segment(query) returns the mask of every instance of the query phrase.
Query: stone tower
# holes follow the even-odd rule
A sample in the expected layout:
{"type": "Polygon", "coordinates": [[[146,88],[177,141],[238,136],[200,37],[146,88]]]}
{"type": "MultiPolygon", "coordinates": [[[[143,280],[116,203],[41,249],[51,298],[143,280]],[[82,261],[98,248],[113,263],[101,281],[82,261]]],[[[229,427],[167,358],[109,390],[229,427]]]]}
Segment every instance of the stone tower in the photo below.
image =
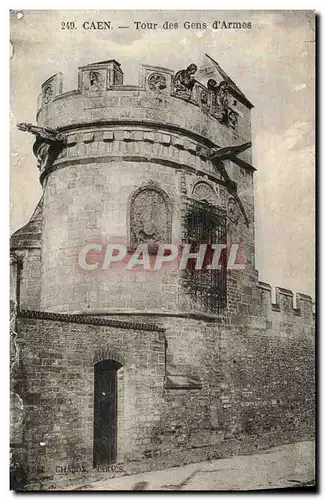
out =
{"type": "MultiPolygon", "coordinates": [[[[20,128],[36,135],[34,147],[44,195],[30,222],[12,237],[13,264],[12,297],[17,306],[17,331],[22,340],[19,390],[24,401],[25,426],[22,433],[27,464],[41,464],[48,477],[62,465],[88,468],[114,462],[140,461],[173,455],[174,463],[226,453],[228,439],[238,448],[237,436],[242,435],[241,446],[250,446],[250,434],[265,433],[265,445],[272,441],[271,429],[279,425],[286,433],[286,418],[302,418],[299,403],[289,411],[275,382],[285,374],[292,381],[293,393],[301,382],[293,366],[283,364],[282,353],[287,350],[301,358],[304,368],[305,396],[312,381],[310,358],[313,321],[310,298],[301,294],[294,310],[291,290],[276,289],[277,304],[271,304],[271,286],[259,282],[255,266],[253,176],[251,152],[251,103],[215,61],[217,79],[203,80],[194,65],[175,73],[167,68],[142,65],[139,86],[123,85],[123,73],[119,62],[110,59],[79,68],[78,89],[63,94],[61,73],[49,78],[42,86],[37,115],[37,126],[21,124],[20,128]],[[155,270],[153,266],[161,243],[194,252],[198,243],[211,247],[220,243],[229,248],[221,259],[220,269],[180,269],[178,258],[155,270]],[[140,264],[129,269],[127,265],[139,244],[148,246],[150,267],[140,264]],[[108,266],[107,246],[116,245],[116,252],[126,250],[122,260],[108,266]],[[254,403],[262,398],[268,408],[267,418],[254,403]],[[280,361],[275,371],[268,365],[270,352],[280,361]],[[232,262],[241,266],[226,267],[233,247],[232,262]],[[291,342],[280,334],[286,328],[291,342]],[[303,336],[304,348],[296,347],[303,336]],[[270,351],[264,351],[267,338],[270,351]],[[22,371],[27,379],[21,382],[22,371]]],[[[42,473],[31,473],[28,481],[38,480],[42,473]]],[[[300,432],[308,432],[303,420],[300,432]]]]}
{"type": "Polygon", "coordinates": [[[40,309],[45,311],[96,314],[142,312],[160,314],[164,311],[179,314],[196,310],[212,313],[194,301],[188,300],[175,269],[160,273],[113,269],[105,272],[99,256],[97,271],[82,270],[78,264],[78,256],[87,243],[105,244],[119,242],[131,248],[142,242],[150,241],[151,231],[155,242],[180,244],[184,237],[183,217],[189,199],[206,200],[219,209],[224,228],[237,242],[243,241],[247,255],[247,272],[254,271],[253,210],[253,170],[250,150],[242,154],[240,164],[225,161],[230,178],[236,182],[250,219],[249,228],[235,208],[233,223],[227,216],[227,208],[232,207],[224,179],[209,158],[209,149],[246,143],[251,140],[250,123],[250,103],[232,87],[233,93],[229,96],[227,114],[235,118],[231,124],[217,117],[218,105],[215,101],[215,94],[197,83],[188,91],[178,90],[173,83],[172,72],[168,69],[143,66],[140,85],[136,87],[123,86],[123,74],[117,61],[105,61],[79,68],[79,90],[61,94],[61,75],[57,75],[43,84],[43,96],[37,116],[37,126],[58,131],[65,137],[66,144],[54,162],[45,160],[39,175],[44,188],[44,222],[42,238],[40,309]]]}

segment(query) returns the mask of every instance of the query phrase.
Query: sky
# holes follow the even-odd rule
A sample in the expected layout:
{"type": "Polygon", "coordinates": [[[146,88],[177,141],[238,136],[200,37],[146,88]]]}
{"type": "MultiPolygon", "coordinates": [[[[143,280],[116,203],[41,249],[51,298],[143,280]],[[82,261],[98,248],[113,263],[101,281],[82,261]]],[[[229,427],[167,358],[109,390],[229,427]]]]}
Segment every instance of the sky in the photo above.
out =
{"type": "Polygon", "coordinates": [[[253,163],[257,170],[255,174],[255,212],[256,266],[261,281],[315,296],[315,66],[315,44],[314,15],[311,11],[57,11],[24,11],[22,17],[11,11],[11,39],[12,47],[10,88],[11,92],[10,114],[11,132],[11,231],[15,231],[28,221],[42,193],[35,158],[32,152],[33,136],[18,131],[15,125],[19,122],[36,123],[36,108],[42,82],[55,73],[62,72],[64,76],[64,92],[77,88],[77,67],[93,62],[115,58],[122,64],[125,84],[137,84],[140,64],[149,64],[167,67],[173,70],[183,69],[193,62],[200,66],[207,63],[204,53],[213,57],[236,83],[254,105],[252,112],[252,141],[253,163]],[[215,20],[251,22],[251,29],[211,29],[215,20]],[[113,30],[83,30],[82,23],[89,21],[112,21],[113,30]],[[135,30],[134,21],[158,23],[157,29],[135,30]],[[207,24],[207,29],[184,29],[184,21],[207,24]],[[61,29],[61,23],[75,21],[77,30],[61,29]],[[180,24],[178,29],[161,29],[164,21],[180,24]],[[122,25],[130,29],[117,29],[122,25]]]}

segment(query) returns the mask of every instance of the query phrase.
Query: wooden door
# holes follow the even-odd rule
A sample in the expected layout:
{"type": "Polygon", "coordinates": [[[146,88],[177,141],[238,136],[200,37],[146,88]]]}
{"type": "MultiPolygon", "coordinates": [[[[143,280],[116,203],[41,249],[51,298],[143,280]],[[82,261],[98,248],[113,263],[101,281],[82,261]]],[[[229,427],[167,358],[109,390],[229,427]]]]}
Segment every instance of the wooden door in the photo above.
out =
{"type": "Polygon", "coordinates": [[[105,360],[95,364],[94,383],[94,466],[116,462],[117,452],[117,371],[122,365],[112,360],[105,360]]]}

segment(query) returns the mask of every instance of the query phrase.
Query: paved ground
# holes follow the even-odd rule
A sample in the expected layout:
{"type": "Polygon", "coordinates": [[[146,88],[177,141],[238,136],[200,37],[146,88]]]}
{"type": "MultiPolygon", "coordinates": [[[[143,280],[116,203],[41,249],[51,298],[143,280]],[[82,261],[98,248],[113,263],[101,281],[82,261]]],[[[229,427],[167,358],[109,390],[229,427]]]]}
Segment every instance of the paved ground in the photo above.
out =
{"type": "Polygon", "coordinates": [[[246,490],[272,488],[284,488],[302,486],[310,486],[314,485],[315,453],[315,447],[314,442],[307,441],[273,448],[258,454],[246,456],[241,456],[198,463],[156,471],[99,481],[78,488],[78,490],[220,490],[246,490]]]}

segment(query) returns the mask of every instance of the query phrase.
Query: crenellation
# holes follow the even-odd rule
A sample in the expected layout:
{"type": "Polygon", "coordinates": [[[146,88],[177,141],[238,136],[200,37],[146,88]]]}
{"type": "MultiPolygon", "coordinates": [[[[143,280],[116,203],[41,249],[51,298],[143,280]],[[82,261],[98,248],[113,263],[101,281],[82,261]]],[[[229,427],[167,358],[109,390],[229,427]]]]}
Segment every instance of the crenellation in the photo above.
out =
{"type": "Polygon", "coordinates": [[[278,304],[281,311],[287,313],[293,313],[293,291],[278,287],[275,287],[275,292],[276,304],[278,304]]]}
{"type": "Polygon", "coordinates": [[[52,102],[56,96],[62,94],[63,88],[63,73],[57,73],[51,77],[46,80],[41,86],[42,92],[42,106],[46,106],[52,102]]]}
{"type": "Polygon", "coordinates": [[[313,298],[308,295],[300,293],[296,293],[296,306],[300,311],[301,315],[305,321],[309,322],[313,322],[313,303],[312,299],[313,298]]]}
{"type": "Polygon", "coordinates": [[[261,310],[279,313],[285,313],[283,314],[299,317],[301,316],[306,319],[310,319],[313,305],[312,299],[310,296],[300,293],[294,294],[291,290],[280,287],[274,287],[275,295],[275,302],[272,302],[272,287],[270,284],[258,281],[257,286],[258,291],[256,299],[260,304],[261,310]]]}

